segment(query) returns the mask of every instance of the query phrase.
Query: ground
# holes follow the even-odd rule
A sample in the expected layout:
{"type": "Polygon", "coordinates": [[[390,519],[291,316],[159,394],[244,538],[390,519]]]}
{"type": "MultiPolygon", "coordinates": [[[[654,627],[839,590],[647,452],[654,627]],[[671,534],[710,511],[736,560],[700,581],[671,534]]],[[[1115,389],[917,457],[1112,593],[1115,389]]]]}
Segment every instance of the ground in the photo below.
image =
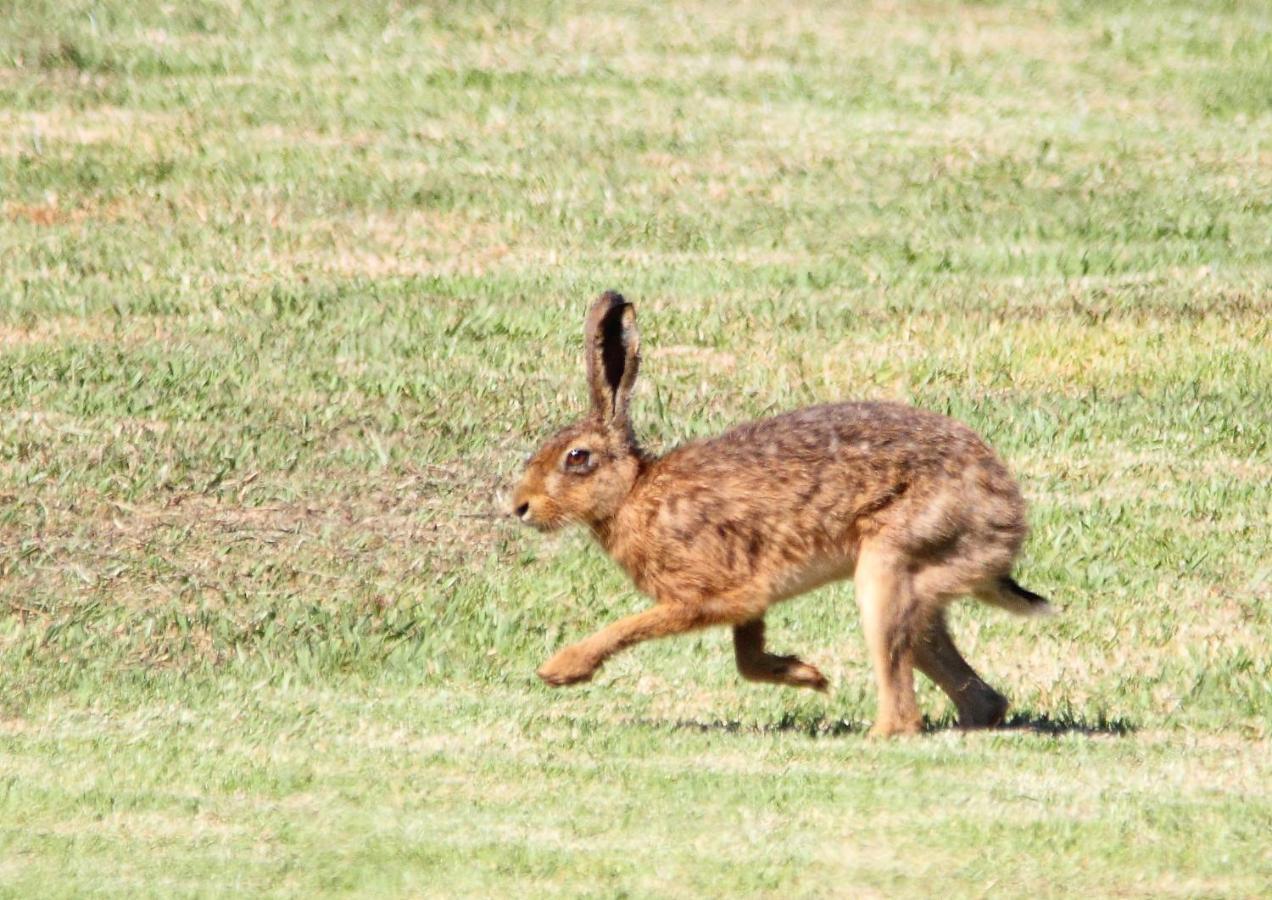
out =
{"type": "Polygon", "coordinates": [[[411,4],[8,0],[0,19],[0,895],[860,896],[1261,895],[1272,882],[1272,572],[1268,520],[1272,489],[1272,13],[1265,3],[971,3],[411,4]],[[866,739],[874,695],[850,586],[832,586],[784,605],[769,618],[774,650],[801,654],[833,679],[827,697],[741,682],[722,630],[639,647],[612,661],[590,686],[553,692],[532,675],[551,652],[644,602],[584,535],[539,536],[499,516],[499,498],[536,442],[584,408],[580,324],[590,298],[613,287],[637,302],[646,351],[633,419],[655,449],[799,404],[855,398],[894,398],[958,416],[986,436],[1020,477],[1034,525],[1017,577],[1059,607],[1053,620],[1022,620],[969,603],[952,620],[967,655],[1014,702],[1012,728],[962,735],[946,700],[924,683],[927,735],[889,744],[866,739]]]}

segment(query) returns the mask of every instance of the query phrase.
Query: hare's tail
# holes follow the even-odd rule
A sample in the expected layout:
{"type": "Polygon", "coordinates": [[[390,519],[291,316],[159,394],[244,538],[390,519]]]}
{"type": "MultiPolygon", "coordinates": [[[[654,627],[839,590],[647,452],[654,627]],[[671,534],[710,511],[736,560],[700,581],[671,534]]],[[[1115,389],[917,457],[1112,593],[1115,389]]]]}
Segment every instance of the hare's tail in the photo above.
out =
{"type": "Polygon", "coordinates": [[[1004,576],[976,594],[979,599],[1018,615],[1037,616],[1052,615],[1055,610],[1047,599],[1021,586],[1009,576],[1004,576]]]}

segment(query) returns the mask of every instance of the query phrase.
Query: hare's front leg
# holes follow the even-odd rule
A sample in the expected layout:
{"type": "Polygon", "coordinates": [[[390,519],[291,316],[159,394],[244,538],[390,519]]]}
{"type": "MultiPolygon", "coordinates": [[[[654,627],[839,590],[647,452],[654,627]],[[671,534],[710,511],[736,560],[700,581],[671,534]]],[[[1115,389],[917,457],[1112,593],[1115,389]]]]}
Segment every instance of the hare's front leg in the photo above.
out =
{"type": "Polygon", "coordinates": [[[855,577],[856,596],[877,682],[878,704],[876,720],[869,734],[876,737],[919,733],[923,724],[917,706],[914,683],[914,643],[920,610],[902,560],[892,553],[877,547],[866,547],[859,554],[855,577]]]}
{"type": "Polygon", "coordinates": [[[739,672],[746,680],[809,688],[824,692],[828,687],[828,681],[819,670],[794,656],[780,656],[765,652],[765,624],[762,617],[740,625],[734,625],[733,632],[735,658],[739,672]]]}
{"type": "Polygon", "coordinates": [[[684,632],[715,623],[703,611],[687,605],[667,603],[621,619],[589,637],[560,651],[539,668],[537,675],[551,686],[561,686],[588,681],[605,660],[620,650],[643,641],[684,632]]]}

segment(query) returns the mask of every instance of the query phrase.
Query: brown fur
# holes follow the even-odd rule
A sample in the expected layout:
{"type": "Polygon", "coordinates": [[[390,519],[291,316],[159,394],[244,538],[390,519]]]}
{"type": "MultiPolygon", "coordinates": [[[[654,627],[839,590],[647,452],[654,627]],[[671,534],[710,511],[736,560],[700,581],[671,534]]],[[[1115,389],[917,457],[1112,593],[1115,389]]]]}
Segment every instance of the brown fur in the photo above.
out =
{"type": "Polygon", "coordinates": [[[587,681],[613,653],[640,641],[714,625],[732,625],[738,670],[746,679],[824,690],[828,682],[817,669],[795,657],[765,653],[763,617],[770,605],[832,581],[853,577],[878,687],[879,707],[873,734],[914,733],[921,728],[912,672],[918,667],[953,699],[965,728],[1000,724],[1007,701],[977,676],[955,648],[945,624],[944,607],[958,596],[971,595],[1018,613],[1046,612],[1050,606],[1009,579],[1011,567],[1026,534],[1025,506],[1011,475],[984,442],[966,426],[943,416],[894,403],[844,403],[811,407],[734,428],[718,437],[695,441],[656,458],[639,449],[627,409],[640,360],[633,306],[611,291],[594,302],[585,323],[591,414],[552,437],[530,460],[513,496],[512,514],[542,531],[582,523],[655,605],[558,652],[539,669],[540,678],[555,686],[587,681]]]}

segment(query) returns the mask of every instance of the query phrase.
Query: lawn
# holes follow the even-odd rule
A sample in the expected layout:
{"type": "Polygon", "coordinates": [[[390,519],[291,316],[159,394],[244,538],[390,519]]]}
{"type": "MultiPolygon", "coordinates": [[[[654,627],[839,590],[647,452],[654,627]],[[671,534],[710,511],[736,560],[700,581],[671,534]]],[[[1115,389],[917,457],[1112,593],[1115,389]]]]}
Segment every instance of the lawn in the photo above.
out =
{"type": "Polygon", "coordinates": [[[0,896],[1030,896],[1272,896],[1272,11],[1265,2],[593,3],[416,4],[0,0],[0,896]],[[645,602],[582,533],[540,536],[502,516],[501,497],[538,441],[585,408],[580,325],[590,299],[610,287],[637,303],[645,352],[633,419],[647,445],[662,449],[746,419],[817,401],[885,397],[952,414],[984,434],[1020,478],[1034,527],[1017,575],[1060,609],[1051,620],[1019,620],[982,605],[957,606],[951,623],[971,662],[1014,702],[1011,728],[965,735],[942,694],[922,683],[929,733],[893,743],[866,739],[875,696],[850,584],[787,602],[768,617],[774,649],[802,654],[833,680],[826,696],[741,682],[725,630],[640,646],[613,660],[590,686],[552,691],[533,672],[556,649],[645,602]]]}

